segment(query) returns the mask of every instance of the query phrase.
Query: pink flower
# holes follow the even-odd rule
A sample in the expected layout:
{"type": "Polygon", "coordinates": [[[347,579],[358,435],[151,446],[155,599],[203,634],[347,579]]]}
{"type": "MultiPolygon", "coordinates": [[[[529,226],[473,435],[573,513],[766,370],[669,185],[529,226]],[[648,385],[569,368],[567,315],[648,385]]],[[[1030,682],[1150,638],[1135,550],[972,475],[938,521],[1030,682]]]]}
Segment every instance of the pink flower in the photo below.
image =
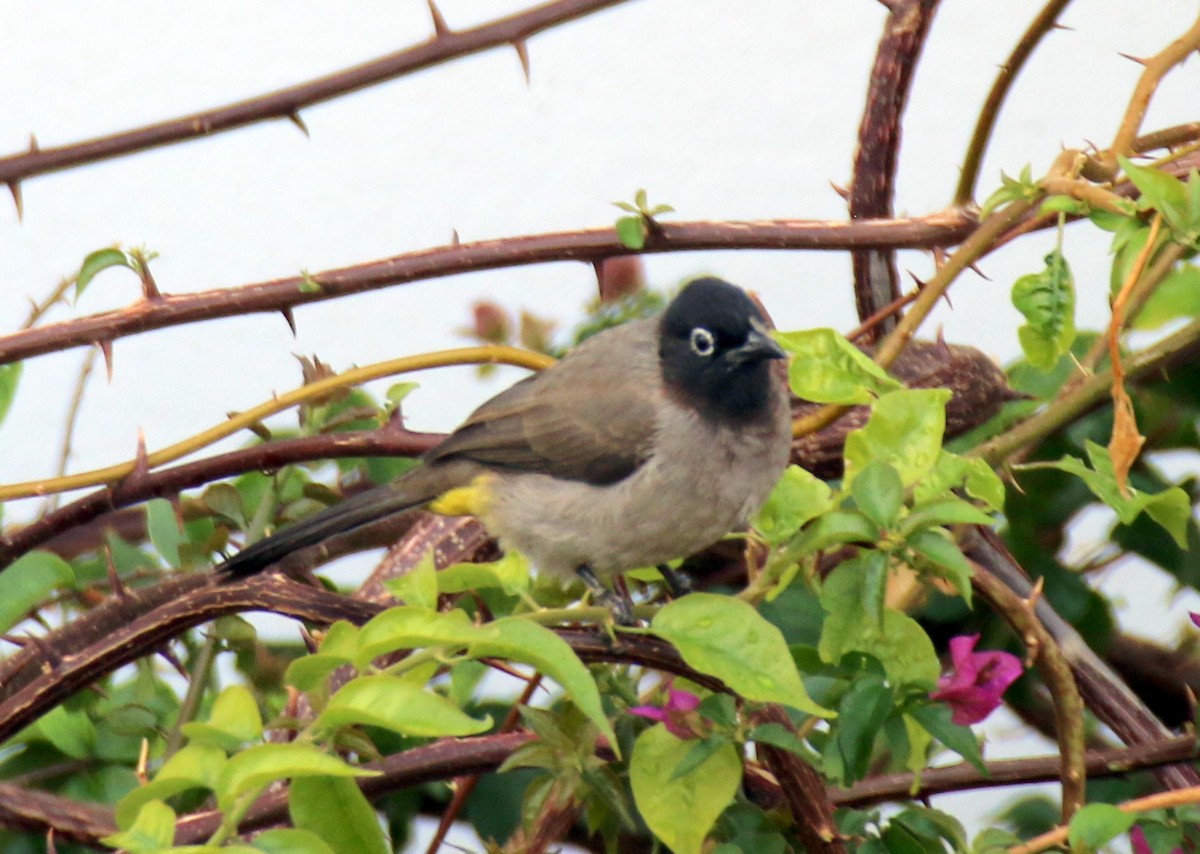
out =
{"type": "MultiPolygon", "coordinates": [[[[1143,828],[1139,825],[1135,825],[1129,833],[1132,851],[1136,854],[1153,854],[1153,851],[1146,838],[1143,828]]],[[[1182,854],[1183,850],[1181,847],[1175,847],[1169,854],[1182,854]]]]}
{"type": "Polygon", "coordinates": [[[701,698],[687,691],[670,688],[668,692],[668,701],[662,706],[643,705],[630,708],[629,713],[663,723],[670,732],[677,737],[684,740],[696,737],[696,733],[687,720],[688,715],[698,707],[701,698]]]}
{"type": "Polygon", "coordinates": [[[1200,628],[1200,612],[1189,612],[1189,616],[1194,625],[1200,628]]]}
{"type": "Polygon", "coordinates": [[[971,636],[959,636],[950,640],[950,648],[953,665],[953,671],[939,680],[938,689],[930,694],[930,699],[943,701],[951,707],[953,722],[960,725],[969,725],[982,721],[1000,704],[1003,693],[1021,674],[1023,667],[1018,657],[1002,651],[975,652],[974,648],[980,637],[977,633],[971,636]]]}

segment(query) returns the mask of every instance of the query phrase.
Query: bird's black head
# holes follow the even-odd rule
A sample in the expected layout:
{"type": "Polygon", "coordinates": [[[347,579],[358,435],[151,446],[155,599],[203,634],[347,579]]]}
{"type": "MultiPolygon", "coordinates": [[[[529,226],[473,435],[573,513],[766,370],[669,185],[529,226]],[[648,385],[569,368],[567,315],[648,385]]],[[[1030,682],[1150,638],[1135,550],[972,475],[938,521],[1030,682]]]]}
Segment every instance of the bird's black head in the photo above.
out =
{"type": "Polygon", "coordinates": [[[769,360],[785,358],[785,353],[769,336],[763,315],[753,301],[740,289],[718,278],[701,278],[689,283],[668,306],[661,318],[659,352],[664,379],[669,389],[695,405],[707,415],[743,420],[761,416],[768,411],[772,392],[769,360]]]}

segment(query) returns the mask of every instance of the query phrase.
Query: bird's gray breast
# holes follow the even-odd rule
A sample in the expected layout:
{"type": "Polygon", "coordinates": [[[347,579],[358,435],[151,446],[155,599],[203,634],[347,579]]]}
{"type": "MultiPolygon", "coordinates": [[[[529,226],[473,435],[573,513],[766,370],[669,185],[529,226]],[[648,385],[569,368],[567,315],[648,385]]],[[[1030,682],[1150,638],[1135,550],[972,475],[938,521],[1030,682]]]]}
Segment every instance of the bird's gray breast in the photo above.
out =
{"type": "Polygon", "coordinates": [[[637,470],[619,482],[603,485],[564,480],[541,474],[508,474],[496,480],[483,522],[505,547],[522,550],[542,572],[568,576],[585,563],[602,576],[661,563],[702,550],[742,524],[766,499],[786,464],[790,443],[787,403],[781,389],[763,418],[732,424],[707,418],[663,394],[658,380],[645,377],[659,389],[653,451],[637,470]]]}

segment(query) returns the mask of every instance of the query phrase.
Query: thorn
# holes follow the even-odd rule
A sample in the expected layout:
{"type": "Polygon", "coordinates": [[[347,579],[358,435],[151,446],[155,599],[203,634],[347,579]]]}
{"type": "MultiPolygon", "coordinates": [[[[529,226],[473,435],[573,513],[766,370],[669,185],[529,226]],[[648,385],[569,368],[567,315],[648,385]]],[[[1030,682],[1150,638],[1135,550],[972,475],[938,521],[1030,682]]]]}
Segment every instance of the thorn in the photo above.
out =
{"type": "Polygon", "coordinates": [[[918,291],[922,290],[926,286],[926,282],[918,277],[913,271],[907,270],[908,275],[912,278],[918,291]]]}
{"type": "Polygon", "coordinates": [[[976,263],[972,263],[967,266],[976,274],[982,278],[987,281],[992,281],[990,277],[982,272],[982,271],[976,263]]]}
{"type": "Polygon", "coordinates": [[[434,27],[436,37],[449,36],[452,32],[442,14],[433,0],[427,0],[428,5],[434,27]]]}
{"type": "Polygon", "coordinates": [[[107,377],[108,381],[111,383],[113,375],[113,346],[111,340],[103,340],[95,342],[101,350],[105,361],[107,377]]]}
{"type": "Polygon", "coordinates": [[[1054,30],[1060,30],[1064,31],[1073,32],[1075,28],[1056,22],[1052,23],[1050,28],[1054,30]]]}
{"type": "Polygon", "coordinates": [[[47,854],[58,854],[58,851],[55,839],[55,828],[51,827],[46,831],[46,848],[47,854]]]}
{"type": "Polygon", "coordinates": [[[1143,66],[1147,65],[1147,60],[1144,58],[1118,51],[1118,55],[1124,58],[1143,66]]]}
{"type": "Polygon", "coordinates": [[[32,154],[40,151],[40,147],[36,137],[32,132],[29,137],[29,147],[28,151],[32,154]]]}
{"type": "Polygon", "coordinates": [[[1038,601],[1042,596],[1044,584],[1044,576],[1039,576],[1035,582],[1029,594],[1024,600],[1026,606],[1032,610],[1038,601]]]}
{"type": "Polygon", "coordinates": [[[191,678],[191,674],[171,649],[165,647],[158,650],[158,654],[165,660],[186,680],[191,678]]]}
{"type": "Polygon", "coordinates": [[[111,549],[106,545],[104,549],[104,553],[106,572],[111,589],[114,594],[119,600],[123,601],[128,599],[128,591],[118,573],[112,553],[111,549]]]}
{"type": "Polygon", "coordinates": [[[530,63],[526,43],[524,39],[516,39],[511,43],[516,51],[522,67],[527,85],[530,85],[530,63]]]}
{"type": "Polygon", "coordinates": [[[601,258],[592,261],[591,263],[597,282],[597,290],[598,294],[603,292],[603,266],[605,259],[601,258]]]}
{"type": "Polygon", "coordinates": [[[0,635],[0,640],[14,645],[20,648],[26,646],[29,641],[29,637],[20,637],[10,634],[4,633],[0,635]]]}
{"type": "Polygon", "coordinates": [[[297,330],[293,312],[290,307],[285,307],[280,310],[294,337],[297,335],[297,330]]]}
{"type": "Polygon", "coordinates": [[[297,110],[293,110],[287,114],[287,118],[304,134],[306,138],[311,138],[309,130],[302,118],[297,110]]]}
{"type": "Polygon", "coordinates": [[[23,200],[20,183],[16,180],[8,182],[8,187],[13,199],[17,213],[18,218],[18,222],[23,222],[23,215],[24,211],[23,204],[23,200]]]}
{"type": "Polygon", "coordinates": [[[135,455],[134,468],[130,475],[137,476],[145,475],[149,470],[148,456],[146,448],[145,438],[143,429],[139,426],[138,431],[137,449],[135,455]]]}
{"type": "Polygon", "coordinates": [[[144,298],[149,301],[161,301],[162,295],[151,272],[147,263],[142,263],[139,270],[142,286],[144,298]]]}
{"type": "Polygon", "coordinates": [[[845,186],[837,184],[830,180],[830,185],[835,192],[844,200],[848,201],[851,193],[849,188],[845,186]]]}
{"type": "Polygon", "coordinates": [[[895,0],[878,0],[879,3],[894,14],[896,6],[895,0]]]}
{"type": "Polygon", "coordinates": [[[460,236],[456,228],[452,230],[452,236],[451,245],[454,247],[459,247],[461,244],[460,236]]]}
{"type": "Polygon", "coordinates": [[[319,648],[319,644],[317,640],[305,626],[301,625],[299,629],[302,641],[310,654],[316,654],[319,648]]]}

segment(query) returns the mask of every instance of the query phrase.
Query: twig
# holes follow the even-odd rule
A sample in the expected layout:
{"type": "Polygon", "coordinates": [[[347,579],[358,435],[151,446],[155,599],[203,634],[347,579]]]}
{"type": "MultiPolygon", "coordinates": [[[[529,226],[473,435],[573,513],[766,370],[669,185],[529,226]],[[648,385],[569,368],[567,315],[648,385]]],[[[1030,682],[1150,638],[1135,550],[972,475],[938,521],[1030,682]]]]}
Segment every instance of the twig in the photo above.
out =
{"type": "MultiPolygon", "coordinates": [[[[57,478],[65,475],[72,451],[74,434],[88,381],[100,351],[96,348],[88,351],[78,374],[65,421],[64,431],[56,473],[57,478]]],[[[59,496],[55,494],[49,498],[41,514],[43,516],[57,509],[59,496]]]]}
{"type": "Polygon", "coordinates": [[[170,468],[148,473],[132,482],[124,481],[78,499],[14,532],[0,535],[0,571],[25,551],[56,539],[66,532],[110,512],[151,498],[173,496],[182,490],[250,471],[273,470],[289,464],[318,460],[366,456],[420,456],[444,438],[444,434],[397,430],[389,424],[374,430],[346,433],[334,433],[268,442],[170,468]]]}
{"type": "MultiPolygon", "coordinates": [[[[1086,378],[1067,394],[1055,401],[1053,405],[1003,433],[973,448],[966,455],[979,457],[996,466],[1018,449],[1038,442],[1098,404],[1109,395],[1113,377],[1111,369],[1107,369],[1086,378]]],[[[1200,320],[1196,320],[1164,339],[1129,357],[1125,364],[1127,378],[1134,379],[1171,363],[1183,354],[1192,351],[1200,341],[1200,320]]]]}
{"type": "MultiPolygon", "coordinates": [[[[1060,777],[1063,759],[1057,755],[1042,757],[992,761],[986,763],[987,774],[982,774],[972,765],[965,763],[944,767],[924,769],[916,782],[912,773],[892,774],[864,780],[846,789],[830,791],[830,799],[835,805],[860,807],[891,800],[922,799],[935,795],[974,789],[1054,781],[1060,777]]],[[[1131,772],[1195,759],[1200,749],[1194,736],[1182,735],[1128,748],[1088,751],[1085,755],[1085,768],[1089,778],[1126,775],[1131,772]]]]}
{"type": "Polygon", "coordinates": [[[1017,633],[1050,693],[1054,706],[1056,733],[1061,760],[1062,815],[1064,821],[1069,821],[1071,817],[1085,802],[1086,767],[1084,760],[1084,706],[1069,665],[1056,641],[1038,619],[1031,604],[1021,598],[1002,581],[991,574],[986,567],[975,564],[971,584],[1017,633]]]}
{"type": "MultiPolygon", "coordinates": [[[[1154,794],[1117,804],[1117,808],[1125,812],[1140,812],[1161,809],[1167,809],[1200,803],[1200,786],[1154,794]]],[[[1034,838],[1023,844],[1009,849],[1009,854],[1033,854],[1059,845],[1068,839],[1069,827],[1063,826],[1034,838]]]]}
{"type": "Polygon", "coordinates": [[[1110,178],[1116,173],[1118,154],[1127,156],[1133,152],[1133,145],[1152,98],[1162,78],[1200,47],[1200,17],[1192,27],[1158,54],[1144,61],[1144,68],[1132,95],[1127,109],[1109,150],[1100,154],[1096,159],[1103,168],[1104,176],[1110,178]]]}
{"type": "MultiPolygon", "coordinates": [[[[901,120],[908,98],[916,67],[938,4],[939,0],[896,0],[890,5],[883,35],[878,44],[859,131],[849,201],[849,215],[854,221],[891,216],[901,132],[901,120]]],[[[854,289],[859,319],[864,321],[900,297],[894,250],[889,249],[853,250],[854,289]]],[[[891,315],[884,315],[878,327],[884,333],[889,332],[896,322],[891,315]]]]}
{"type": "Polygon", "coordinates": [[[1001,69],[990,90],[978,117],[961,169],[960,179],[954,195],[955,205],[966,206],[972,202],[983,158],[1001,108],[1010,89],[1026,62],[1046,34],[1055,28],[1057,19],[1071,0],[1050,0],[1026,30],[1001,69]]]}
{"type": "MultiPolygon", "coordinates": [[[[373,379],[433,367],[467,364],[506,364],[540,370],[555,362],[551,357],[524,349],[501,345],[485,345],[404,357],[351,370],[312,382],[245,411],[234,414],[224,422],[160,450],[146,455],[145,464],[151,468],[174,461],[259,422],[265,418],[296,405],[321,398],[332,391],[351,387],[373,379]]],[[[137,472],[138,461],[130,461],[104,468],[68,476],[0,486],[0,501],[111,483],[137,472]]]]}
{"type": "MultiPolygon", "coordinates": [[[[182,324],[260,312],[285,313],[296,306],[400,284],[474,271],[570,260],[591,263],[611,256],[629,254],[613,229],[608,227],[456,244],[419,250],[391,258],[315,274],[184,294],[164,294],[159,300],[141,300],[124,308],[0,336],[0,365],[72,347],[113,341],[126,336],[182,324]]],[[[957,244],[976,227],[974,218],[967,212],[951,210],[920,217],[869,221],[857,223],[834,220],[778,220],[660,223],[642,251],[650,253],[733,248],[840,250],[863,247],[924,248],[957,244]]]]}
{"type": "Polygon", "coordinates": [[[306,132],[299,117],[300,110],[403,75],[498,46],[520,45],[536,33],[614,5],[621,0],[559,0],[474,28],[459,31],[441,30],[426,42],[338,72],[262,96],[124,132],[57,147],[44,148],[33,145],[25,152],[0,158],[0,182],[18,189],[22,179],[229,130],[269,119],[289,119],[306,132]]]}

